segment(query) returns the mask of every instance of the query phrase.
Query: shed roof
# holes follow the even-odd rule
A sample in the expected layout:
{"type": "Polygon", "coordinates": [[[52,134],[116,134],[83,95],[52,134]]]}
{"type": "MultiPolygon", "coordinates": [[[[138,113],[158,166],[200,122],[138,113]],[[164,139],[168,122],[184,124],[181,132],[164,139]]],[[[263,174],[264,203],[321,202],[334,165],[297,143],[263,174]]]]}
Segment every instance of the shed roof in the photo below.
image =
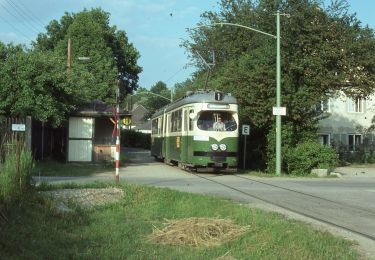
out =
{"type": "MultiPolygon", "coordinates": [[[[71,113],[71,115],[76,116],[81,116],[100,117],[105,116],[110,117],[114,115],[115,107],[108,104],[102,101],[98,100],[94,100],[94,101],[85,104],[80,107],[71,113]]],[[[123,109],[120,109],[120,116],[130,116],[133,114],[132,113],[123,109]]]]}

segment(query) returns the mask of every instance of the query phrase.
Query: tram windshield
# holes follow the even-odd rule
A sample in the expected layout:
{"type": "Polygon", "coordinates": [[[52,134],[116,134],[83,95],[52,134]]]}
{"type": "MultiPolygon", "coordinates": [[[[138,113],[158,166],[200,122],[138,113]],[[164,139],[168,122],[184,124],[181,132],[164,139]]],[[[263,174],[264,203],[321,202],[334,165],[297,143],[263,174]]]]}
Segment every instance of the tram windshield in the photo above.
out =
{"type": "Polygon", "coordinates": [[[198,117],[198,119],[197,124],[199,129],[207,131],[235,131],[237,128],[237,124],[231,113],[226,111],[202,111],[198,117]]]}

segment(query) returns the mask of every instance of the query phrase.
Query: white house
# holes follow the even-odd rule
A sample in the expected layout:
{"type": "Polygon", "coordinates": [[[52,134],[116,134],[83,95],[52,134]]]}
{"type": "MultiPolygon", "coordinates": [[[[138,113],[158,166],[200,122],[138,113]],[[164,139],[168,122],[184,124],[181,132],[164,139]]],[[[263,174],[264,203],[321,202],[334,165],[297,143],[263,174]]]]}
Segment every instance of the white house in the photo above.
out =
{"type": "Polygon", "coordinates": [[[337,146],[342,145],[348,147],[348,151],[355,151],[361,143],[371,143],[375,140],[374,135],[367,130],[372,124],[372,120],[375,115],[375,94],[366,100],[359,98],[354,99],[341,94],[339,97],[331,98],[327,101],[322,103],[320,107],[323,111],[327,113],[328,117],[323,119],[319,123],[319,140],[321,144],[337,146]]]}

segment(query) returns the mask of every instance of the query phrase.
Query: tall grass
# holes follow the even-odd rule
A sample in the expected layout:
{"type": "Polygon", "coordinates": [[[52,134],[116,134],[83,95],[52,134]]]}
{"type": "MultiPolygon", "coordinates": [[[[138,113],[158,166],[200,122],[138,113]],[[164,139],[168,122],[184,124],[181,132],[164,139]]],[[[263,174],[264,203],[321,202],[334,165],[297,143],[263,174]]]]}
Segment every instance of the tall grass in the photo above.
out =
{"type": "Polygon", "coordinates": [[[2,143],[0,146],[0,210],[4,208],[13,203],[15,203],[25,195],[30,187],[30,174],[33,164],[33,159],[31,153],[25,149],[24,142],[16,139],[14,139],[6,143],[2,143]]]}

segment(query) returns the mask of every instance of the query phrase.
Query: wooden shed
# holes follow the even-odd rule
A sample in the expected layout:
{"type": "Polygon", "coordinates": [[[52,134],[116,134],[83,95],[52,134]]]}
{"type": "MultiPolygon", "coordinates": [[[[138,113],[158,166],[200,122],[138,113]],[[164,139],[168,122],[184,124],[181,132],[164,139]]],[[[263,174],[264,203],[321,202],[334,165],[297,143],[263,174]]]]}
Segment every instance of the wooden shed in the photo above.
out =
{"type": "MultiPolygon", "coordinates": [[[[67,137],[68,151],[67,162],[91,162],[112,161],[115,157],[115,144],[116,138],[114,134],[115,127],[114,114],[114,107],[107,104],[101,101],[96,100],[81,107],[72,113],[69,119],[67,130],[67,137]]],[[[124,111],[120,111],[120,118],[131,117],[131,113],[124,111]]]]}

